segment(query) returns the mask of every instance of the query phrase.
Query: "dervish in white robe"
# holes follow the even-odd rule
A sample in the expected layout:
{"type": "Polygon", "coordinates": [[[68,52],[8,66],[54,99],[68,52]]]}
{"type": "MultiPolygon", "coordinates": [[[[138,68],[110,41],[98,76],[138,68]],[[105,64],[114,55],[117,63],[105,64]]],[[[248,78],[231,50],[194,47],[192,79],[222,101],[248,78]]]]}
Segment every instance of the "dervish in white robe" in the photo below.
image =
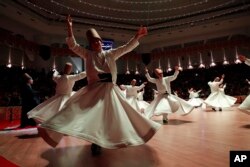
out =
{"type": "Polygon", "coordinates": [[[201,91],[202,90],[196,91],[192,88],[188,91],[189,93],[189,98],[188,103],[189,103],[194,106],[197,107],[199,107],[203,104],[204,100],[199,97],[199,94],[201,91]]]}
{"type": "Polygon", "coordinates": [[[132,80],[131,83],[131,85],[120,85],[120,87],[126,91],[126,98],[130,105],[131,104],[134,108],[134,109],[140,113],[143,113],[146,107],[147,108],[149,105],[150,104],[145,101],[142,100],[144,99],[139,100],[138,97],[138,93],[139,95],[138,91],[142,90],[145,86],[146,83],[141,84],[140,86],[135,86],[132,82],[135,80],[132,80]]]}
{"type": "MultiPolygon", "coordinates": [[[[245,113],[250,114],[250,95],[248,95],[244,100],[238,107],[238,109],[241,109],[239,110],[245,113]]],[[[243,55],[242,60],[246,65],[250,66],[250,59],[249,59],[244,56],[243,55]]],[[[250,83],[247,79],[247,81],[250,86],[250,83]]]]}
{"type": "Polygon", "coordinates": [[[58,71],[54,71],[53,76],[53,80],[55,81],[56,85],[56,90],[55,95],[37,106],[33,109],[27,113],[29,118],[33,118],[34,119],[39,123],[43,122],[47,120],[53,116],[58,112],[59,112],[65,103],[75,92],[74,90],[73,92],[73,87],[76,81],[80,80],[86,77],[86,73],[85,71],[78,74],[66,75],[68,74],[59,75],[58,71]]]}
{"type": "Polygon", "coordinates": [[[223,74],[221,78],[217,77],[213,80],[215,81],[209,81],[208,84],[210,87],[211,92],[209,96],[208,96],[204,102],[208,105],[213,107],[211,108],[216,111],[218,111],[216,110],[222,111],[223,108],[227,108],[233,106],[236,101],[238,99],[231,96],[226,95],[224,92],[225,87],[221,87],[220,89],[220,85],[223,83],[224,79],[224,75],[223,74]]]}
{"type": "Polygon", "coordinates": [[[168,114],[176,113],[185,115],[190,113],[194,108],[195,107],[191,105],[186,101],[177,96],[172,94],[171,91],[170,82],[176,79],[179,73],[178,67],[176,67],[175,73],[171,76],[163,77],[162,70],[158,69],[155,70],[157,74],[157,71],[162,71],[157,75],[162,75],[162,77],[157,79],[153,78],[152,79],[147,71],[146,72],[146,78],[147,78],[149,82],[155,83],[157,88],[158,94],[154,100],[149,105],[144,112],[146,117],[149,118],[156,116],[162,115],[163,117],[163,123],[167,123],[168,121],[168,117],[167,119],[168,114]]]}
{"type": "MultiPolygon", "coordinates": [[[[81,89],[68,100],[62,110],[50,119],[42,123],[40,129],[49,129],[54,131],[86,140],[101,147],[111,149],[115,149],[130,146],[136,146],[144,144],[151,139],[160,127],[160,124],[146,118],[139,113],[128,103],[119,87],[116,85],[117,71],[116,60],[125,54],[131,51],[139,44],[137,36],[142,31],[143,27],[141,27],[136,35],[126,44],[115,49],[96,51],[88,50],[76,43],[74,36],[69,36],[67,39],[67,43],[70,49],[84,60],[87,75],[88,85],[81,89]],[[107,73],[111,73],[111,77],[108,77],[107,73]]],[[[86,32],[88,38],[88,32],[94,34],[96,37],[91,36],[89,40],[101,40],[97,33],[94,29],[90,29],[86,32]]],[[[46,135],[44,139],[46,140],[46,135]]]]}

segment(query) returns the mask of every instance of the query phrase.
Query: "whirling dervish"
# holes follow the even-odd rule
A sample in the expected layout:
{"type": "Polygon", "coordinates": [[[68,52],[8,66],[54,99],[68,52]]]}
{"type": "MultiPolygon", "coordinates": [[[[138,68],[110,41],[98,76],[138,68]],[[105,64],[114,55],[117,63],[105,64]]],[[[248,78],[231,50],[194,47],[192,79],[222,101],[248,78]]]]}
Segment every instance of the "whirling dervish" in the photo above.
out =
{"type": "Polygon", "coordinates": [[[236,102],[237,98],[231,97],[233,96],[226,95],[224,91],[225,87],[225,85],[223,85],[223,83],[225,75],[224,74],[220,77],[222,78],[217,77],[213,80],[215,81],[209,81],[208,84],[210,87],[211,92],[209,96],[208,96],[204,102],[209,106],[212,106],[212,109],[215,111],[222,111],[223,108],[227,108],[232,106],[236,102]]]}
{"type": "Polygon", "coordinates": [[[197,107],[199,107],[203,104],[204,100],[199,97],[199,92],[200,94],[201,90],[197,91],[193,88],[192,87],[188,90],[189,94],[189,98],[188,103],[189,103],[194,106],[197,107]]]}
{"type": "Polygon", "coordinates": [[[171,76],[163,77],[163,72],[160,68],[156,68],[154,72],[156,73],[157,78],[151,78],[148,72],[148,68],[145,69],[146,73],[146,78],[147,78],[149,82],[155,83],[157,88],[158,94],[155,99],[151,102],[149,106],[145,111],[145,116],[148,118],[152,118],[150,117],[162,115],[163,123],[168,123],[168,114],[176,113],[183,114],[187,114],[191,112],[194,108],[195,107],[191,105],[186,101],[171,93],[171,89],[170,82],[174,81],[177,77],[179,73],[179,67],[177,66],[176,65],[174,74],[171,76]]]}

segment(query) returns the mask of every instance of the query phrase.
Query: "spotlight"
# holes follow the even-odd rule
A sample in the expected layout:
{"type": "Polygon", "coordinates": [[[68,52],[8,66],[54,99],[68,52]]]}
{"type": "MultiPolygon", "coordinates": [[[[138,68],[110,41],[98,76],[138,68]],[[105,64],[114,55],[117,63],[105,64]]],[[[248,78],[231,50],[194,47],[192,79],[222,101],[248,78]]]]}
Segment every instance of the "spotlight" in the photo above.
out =
{"type": "Polygon", "coordinates": [[[226,60],[224,60],[223,63],[223,65],[228,65],[230,63],[226,60]]]}
{"type": "Polygon", "coordinates": [[[128,74],[126,75],[130,74],[130,72],[127,68],[127,70],[125,74],[128,74]]]}
{"type": "Polygon", "coordinates": [[[205,66],[202,62],[199,66],[199,68],[205,68],[205,66]]]}
{"type": "Polygon", "coordinates": [[[10,64],[9,62],[6,66],[9,68],[13,67],[12,66],[11,62],[10,64]]]}
{"type": "Polygon", "coordinates": [[[210,65],[210,67],[212,67],[216,66],[216,65],[213,61],[210,65]]]}
{"type": "Polygon", "coordinates": [[[242,63],[238,58],[235,60],[235,64],[239,64],[242,63]]]}
{"type": "Polygon", "coordinates": [[[193,69],[193,66],[190,64],[189,63],[188,69],[193,69]]]}

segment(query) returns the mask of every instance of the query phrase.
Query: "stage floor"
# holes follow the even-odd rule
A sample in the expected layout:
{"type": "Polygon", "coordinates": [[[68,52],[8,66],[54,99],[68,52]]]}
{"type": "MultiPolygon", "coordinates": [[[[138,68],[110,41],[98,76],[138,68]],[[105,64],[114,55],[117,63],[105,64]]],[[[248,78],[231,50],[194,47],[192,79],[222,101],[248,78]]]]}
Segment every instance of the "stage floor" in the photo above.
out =
{"type": "MultiPolygon", "coordinates": [[[[229,167],[229,154],[231,150],[246,150],[250,151],[250,115],[237,110],[237,105],[221,112],[215,112],[210,109],[204,110],[200,108],[196,108],[193,112],[188,115],[184,116],[173,114],[169,116],[169,123],[162,126],[153,138],[145,145],[114,150],[103,149],[101,156],[93,157],[90,150],[91,143],[69,136],[65,136],[56,148],[52,148],[48,145],[38,136],[36,128],[33,128],[20,130],[0,131],[0,155],[22,167],[41,167],[45,166],[62,167],[152,167],[229,167]]],[[[153,117],[153,120],[161,123],[161,117],[153,117]]]]}

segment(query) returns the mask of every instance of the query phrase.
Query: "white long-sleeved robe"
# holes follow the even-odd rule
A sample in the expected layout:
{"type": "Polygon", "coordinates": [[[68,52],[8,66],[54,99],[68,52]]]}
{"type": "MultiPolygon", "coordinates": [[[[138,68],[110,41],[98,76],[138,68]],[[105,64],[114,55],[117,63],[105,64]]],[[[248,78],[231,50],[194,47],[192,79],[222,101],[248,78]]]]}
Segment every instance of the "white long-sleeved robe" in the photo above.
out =
{"type": "Polygon", "coordinates": [[[65,134],[77,137],[98,145],[102,147],[112,149],[130,146],[134,146],[143,144],[153,137],[153,136],[160,127],[160,124],[146,118],[140,114],[127,102],[120,89],[116,84],[115,86],[117,74],[116,60],[133,49],[138,45],[138,41],[134,38],[124,45],[115,49],[100,52],[100,53],[88,50],[78,45],[73,37],[67,39],[68,46],[71,50],[84,59],[87,75],[88,85],[75,93],[66,103],[64,108],[60,112],[50,119],[42,123],[40,132],[45,128],[65,134]],[[102,73],[112,73],[112,82],[100,82],[98,75],[102,73]]]}
{"type": "Polygon", "coordinates": [[[125,89],[126,93],[126,98],[130,105],[131,104],[134,108],[135,109],[140,113],[144,112],[144,109],[148,107],[149,105],[150,104],[142,100],[139,100],[138,97],[138,91],[139,91],[145,87],[144,83],[139,86],[125,85],[121,85],[122,88],[125,89]]]}
{"type": "MultiPolygon", "coordinates": [[[[75,94],[75,91],[73,91],[73,87],[76,81],[80,80],[86,77],[86,72],[82,72],[78,74],[70,75],[60,75],[56,70],[53,74],[53,79],[56,83],[56,92],[54,96],[42,103],[27,113],[28,117],[36,120],[36,122],[41,123],[51,118],[62,109],[64,105],[70,97],[74,94],[75,94]]],[[[49,144],[53,146],[60,142],[63,136],[63,134],[56,132],[44,129],[42,133],[45,134],[49,144]]]]}
{"type": "Polygon", "coordinates": [[[36,107],[27,113],[29,118],[32,118],[41,123],[50,118],[58,112],[59,112],[65,103],[75,92],[73,91],[73,87],[76,81],[80,80],[86,77],[86,72],[82,72],[78,74],[70,75],[60,75],[56,70],[53,75],[53,79],[56,83],[56,92],[54,96],[40,104],[36,107]]]}
{"type": "MultiPolygon", "coordinates": [[[[244,100],[238,107],[238,109],[239,109],[245,113],[250,114],[250,95],[248,95],[244,100]]],[[[245,65],[246,63],[249,67],[250,65],[250,59],[247,58],[245,61],[245,65]]]]}
{"type": "Polygon", "coordinates": [[[199,92],[201,91],[194,92],[196,91],[189,91],[189,98],[188,103],[189,103],[194,106],[197,107],[201,106],[203,104],[204,100],[200,98],[199,97],[199,92]]]}
{"type": "Polygon", "coordinates": [[[231,96],[226,95],[224,92],[225,87],[221,88],[218,86],[223,83],[223,79],[221,79],[221,80],[217,82],[217,81],[208,82],[208,84],[210,87],[211,92],[209,96],[208,96],[204,102],[208,105],[214,107],[218,108],[222,108],[231,107],[236,101],[238,99],[231,96]]]}
{"type": "Polygon", "coordinates": [[[158,94],[154,100],[150,103],[149,107],[146,108],[145,112],[146,118],[150,118],[155,115],[158,116],[158,115],[174,113],[185,114],[191,113],[190,112],[195,108],[186,101],[180,98],[175,95],[171,94],[171,89],[170,82],[176,79],[179,73],[179,71],[175,71],[174,75],[170,76],[164,77],[161,79],[157,79],[151,78],[149,74],[147,73],[146,72],[146,76],[149,82],[155,83],[157,88],[158,94]]]}

